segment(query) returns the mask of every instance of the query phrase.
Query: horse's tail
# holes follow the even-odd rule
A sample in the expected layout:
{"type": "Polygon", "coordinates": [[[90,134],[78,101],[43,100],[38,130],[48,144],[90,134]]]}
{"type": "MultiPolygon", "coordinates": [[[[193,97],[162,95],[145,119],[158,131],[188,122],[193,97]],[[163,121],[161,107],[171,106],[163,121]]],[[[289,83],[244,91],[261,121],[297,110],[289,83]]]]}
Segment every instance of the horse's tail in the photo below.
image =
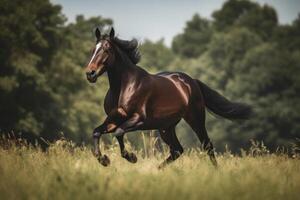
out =
{"type": "Polygon", "coordinates": [[[252,109],[249,105],[241,103],[236,102],[232,102],[227,99],[216,91],[212,89],[200,81],[196,80],[202,92],[204,98],[205,104],[206,107],[211,111],[216,114],[220,116],[231,120],[242,119],[248,119],[252,114],[252,109]]]}

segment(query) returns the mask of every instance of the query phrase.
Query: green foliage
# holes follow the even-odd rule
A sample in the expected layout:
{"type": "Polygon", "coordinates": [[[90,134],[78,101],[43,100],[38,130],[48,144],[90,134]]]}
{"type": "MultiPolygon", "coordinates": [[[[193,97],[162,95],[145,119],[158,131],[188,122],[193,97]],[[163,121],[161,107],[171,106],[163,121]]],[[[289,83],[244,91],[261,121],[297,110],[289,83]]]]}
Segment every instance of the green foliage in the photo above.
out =
{"type": "Polygon", "coordinates": [[[82,16],[78,16],[75,24],[64,25],[65,18],[61,13],[61,8],[46,1],[35,0],[30,2],[18,1],[2,1],[0,22],[1,34],[0,41],[1,47],[1,61],[0,87],[1,119],[0,124],[1,132],[12,131],[30,133],[49,139],[59,137],[59,132],[63,131],[69,137],[78,142],[87,141],[87,134],[93,130],[91,123],[98,124],[104,117],[101,101],[106,92],[107,84],[102,85],[103,91],[96,92],[96,87],[91,87],[86,83],[83,68],[90,54],[93,43],[92,31],[95,26],[112,25],[112,20],[96,17],[85,20],[82,16]],[[94,113],[95,108],[100,111],[94,113]]]}
{"type": "Polygon", "coordinates": [[[273,38],[274,42],[278,43],[279,47],[278,48],[284,49],[288,51],[291,51],[300,50],[300,36],[299,38],[300,32],[300,14],[299,12],[297,19],[295,19],[292,25],[283,25],[276,27],[275,31],[273,38]]]}
{"type": "Polygon", "coordinates": [[[212,35],[213,30],[212,32],[211,23],[207,20],[202,18],[197,14],[195,14],[191,20],[187,22],[185,29],[184,28],[184,33],[178,35],[173,39],[172,46],[173,51],[178,54],[189,58],[197,57],[207,50],[207,46],[208,44],[212,35]]]}
{"type": "Polygon", "coordinates": [[[141,44],[139,49],[141,53],[142,57],[141,56],[141,61],[139,64],[140,66],[145,67],[151,71],[155,72],[164,70],[173,60],[175,57],[174,53],[168,48],[164,45],[163,40],[162,38],[161,40],[160,40],[156,42],[151,42],[150,40],[146,40],[141,44]]]}
{"type": "Polygon", "coordinates": [[[61,32],[61,26],[65,20],[60,11],[60,6],[55,6],[46,1],[40,1],[36,0],[28,2],[20,1],[7,1],[5,0],[0,2],[0,27],[1,31],[0,36],[0,67],[0,95],[1,131],[10,131],[12,128],[26,132],[29,131],[37,135],[44,132],[46,124],[53,121],[53,126],[57,125],[60,129],[59,123],[56,123],[56,118],[50,115],[49,108],[54,115],[59,111],[55,105],[55,95],[52,89],[47,82],[47,76],[45,73],[48,69],[48,65],[52,59],[62,37],[61,32]]]}
{"type": "Polygon", "coordinates": [[[252,2],[247,0],[230,0],[225,2],[222,9],[218,10],[213,13],[213,18],[215,19],[214,23],[214,27],[219,31],[226,31],[230,30],[234,26],[242,27],[246,27],[250,30],[257,33],[261,37],[266,40],[272,36],[273,30],[278,24],[277,14],[275,10],[271,7],[267,5],[261,6],[257,3],[252,2]]]}
{"type": "Polygon", "coordinates": [[[257,34],[265,40],[266,40],[270,39],[274,31],[274,30],[278,24],[277,13],[272,7],[265,5],[262,7],[258,7],[255,9],[250,10],[247,14],[243,13],[240,17],[237,18],[235,24],[240,27],[246,27],[250,30],[257,33],[257,34]]]}
{"type": "Polygon", "coordinates": [[[215,24],[214,22],[215,27],[219,30],[223,30],[227,28],[231,28],[229,27],[233,25],[240,16],[246,15],[251,11],[256,9],[260,7],[258,3],[254,3],[246,0],[245,1],[237,0],[227,0],[223,5],[221,9],[214,12],[212,16],[215,20],[215,24]]]}

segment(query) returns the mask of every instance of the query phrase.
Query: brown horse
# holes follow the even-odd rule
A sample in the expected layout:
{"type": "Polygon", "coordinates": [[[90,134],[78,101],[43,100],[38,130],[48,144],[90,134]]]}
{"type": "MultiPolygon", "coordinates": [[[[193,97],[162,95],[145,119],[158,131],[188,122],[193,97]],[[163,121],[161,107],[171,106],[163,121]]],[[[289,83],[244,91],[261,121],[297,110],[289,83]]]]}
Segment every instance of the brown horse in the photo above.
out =
{"type": "Polygon", "coordinates": [[[128,152],[124,146],[123,137],[126,132],[141,130],[151,130],[155,129],[159,130],[162,139],[170,147],[170,155],[159,167],[163,167],[167,164],[175,160],[183,153],[183,149],[175,133],[175,127],[182,118],[187,122],[196,133],[204,148],[208,153],[213,165],[217,166],[217,162],[215,158],[213,146],[208,136],[205,126],[205,107],[218,115],[230,119],[243,119],[248,118],[251,112],[251,108],[244,104],[231,102],[209,87],[200,81],[192,78],[185,73],[177,72],[164,72],[153,75],[136,65],[140,59],[140,55],[137,49],[138,45],[136,40],[129,41],[121,40],[115,36],[113,27],[109,34],[101,35],[100,29],[96,28],[95,33],[97,40],[93,54],[86,68],[86,75],[89,82],[94,83],[100,75],[107,71],[110,87],[105,98],[104,106],[107,117],[101,125],[95,128],[93,133],[94,143],[94,154],[102,165],[106,166],[110,163],[109,159],[106,155],[102,155],[99,148],[99,140],[101,135],[114,132],[119,143],[122,157],[133,163],[137,161],[135,154],[128,152]]]}

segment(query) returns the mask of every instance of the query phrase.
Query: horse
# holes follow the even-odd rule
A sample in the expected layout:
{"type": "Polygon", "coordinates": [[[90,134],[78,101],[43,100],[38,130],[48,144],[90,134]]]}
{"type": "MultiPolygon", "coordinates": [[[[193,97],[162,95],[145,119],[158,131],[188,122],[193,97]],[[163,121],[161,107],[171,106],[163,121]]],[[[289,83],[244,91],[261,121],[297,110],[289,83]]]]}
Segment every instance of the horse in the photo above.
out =
{"type": "Polygon", "coordinates": [[[181,119],[184,119],[196,134],[214,166],[218,166],[213,145],[207,133],[205,125],[205,111],[207,109],[220,116],[231,120],[242,119],[247,119],[251,114],[251,106],[241,103],[230,101],[216,91],[212,89],[199,80],[193,78],[182,72],[163,72],[156,74],[151,74],[137,65],[141,57],[138,48],[138,43],[136,39],[130,40],[122,40],[115,36],[115,32],[113,28],[106,34],[101,34],[101,30],[97,27],[95,30],[96,44],[91,57],[85,69],[86,77],[90,83],[95,83],[100,76],[106,71],[109,83],[109,89],[107,92],[104,103],[104,109],[107,115],[103,123],[94,129],[93,134],[93,139],[94,145],[93,154],[103,166],[108,166],[110,163],[108,156],[100,152],[99,143],[100,136],[104,134],[113,133],[116,137],[120,147],[121,156],[132,163],[137,163],[137,158],[135,154],[126,150],[124,144],[123,138],[125,133],[140,130],[158,130],[162,140],[169,146],[169,155],[158,167],[160,169],[179,158],[182,154],[184,150],[177,137],[174,129],[181,119]]]}

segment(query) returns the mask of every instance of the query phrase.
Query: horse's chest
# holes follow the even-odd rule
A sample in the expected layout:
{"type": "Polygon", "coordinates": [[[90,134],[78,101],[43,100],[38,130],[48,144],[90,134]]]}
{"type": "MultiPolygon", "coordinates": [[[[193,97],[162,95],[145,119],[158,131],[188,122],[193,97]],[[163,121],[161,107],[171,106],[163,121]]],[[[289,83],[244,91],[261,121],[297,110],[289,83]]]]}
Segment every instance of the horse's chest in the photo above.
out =
{"type": "Polygon", "coordinates": [[[128,87],[121,92],[119,99],[119,106],[121,106],[127,110],[130,111],[135,111],[144,110],[145,105],[146,107],[147,98],[149,95],[148,93],[144,91],[138,90],[138,88],[132,87],[128,87]]]}

